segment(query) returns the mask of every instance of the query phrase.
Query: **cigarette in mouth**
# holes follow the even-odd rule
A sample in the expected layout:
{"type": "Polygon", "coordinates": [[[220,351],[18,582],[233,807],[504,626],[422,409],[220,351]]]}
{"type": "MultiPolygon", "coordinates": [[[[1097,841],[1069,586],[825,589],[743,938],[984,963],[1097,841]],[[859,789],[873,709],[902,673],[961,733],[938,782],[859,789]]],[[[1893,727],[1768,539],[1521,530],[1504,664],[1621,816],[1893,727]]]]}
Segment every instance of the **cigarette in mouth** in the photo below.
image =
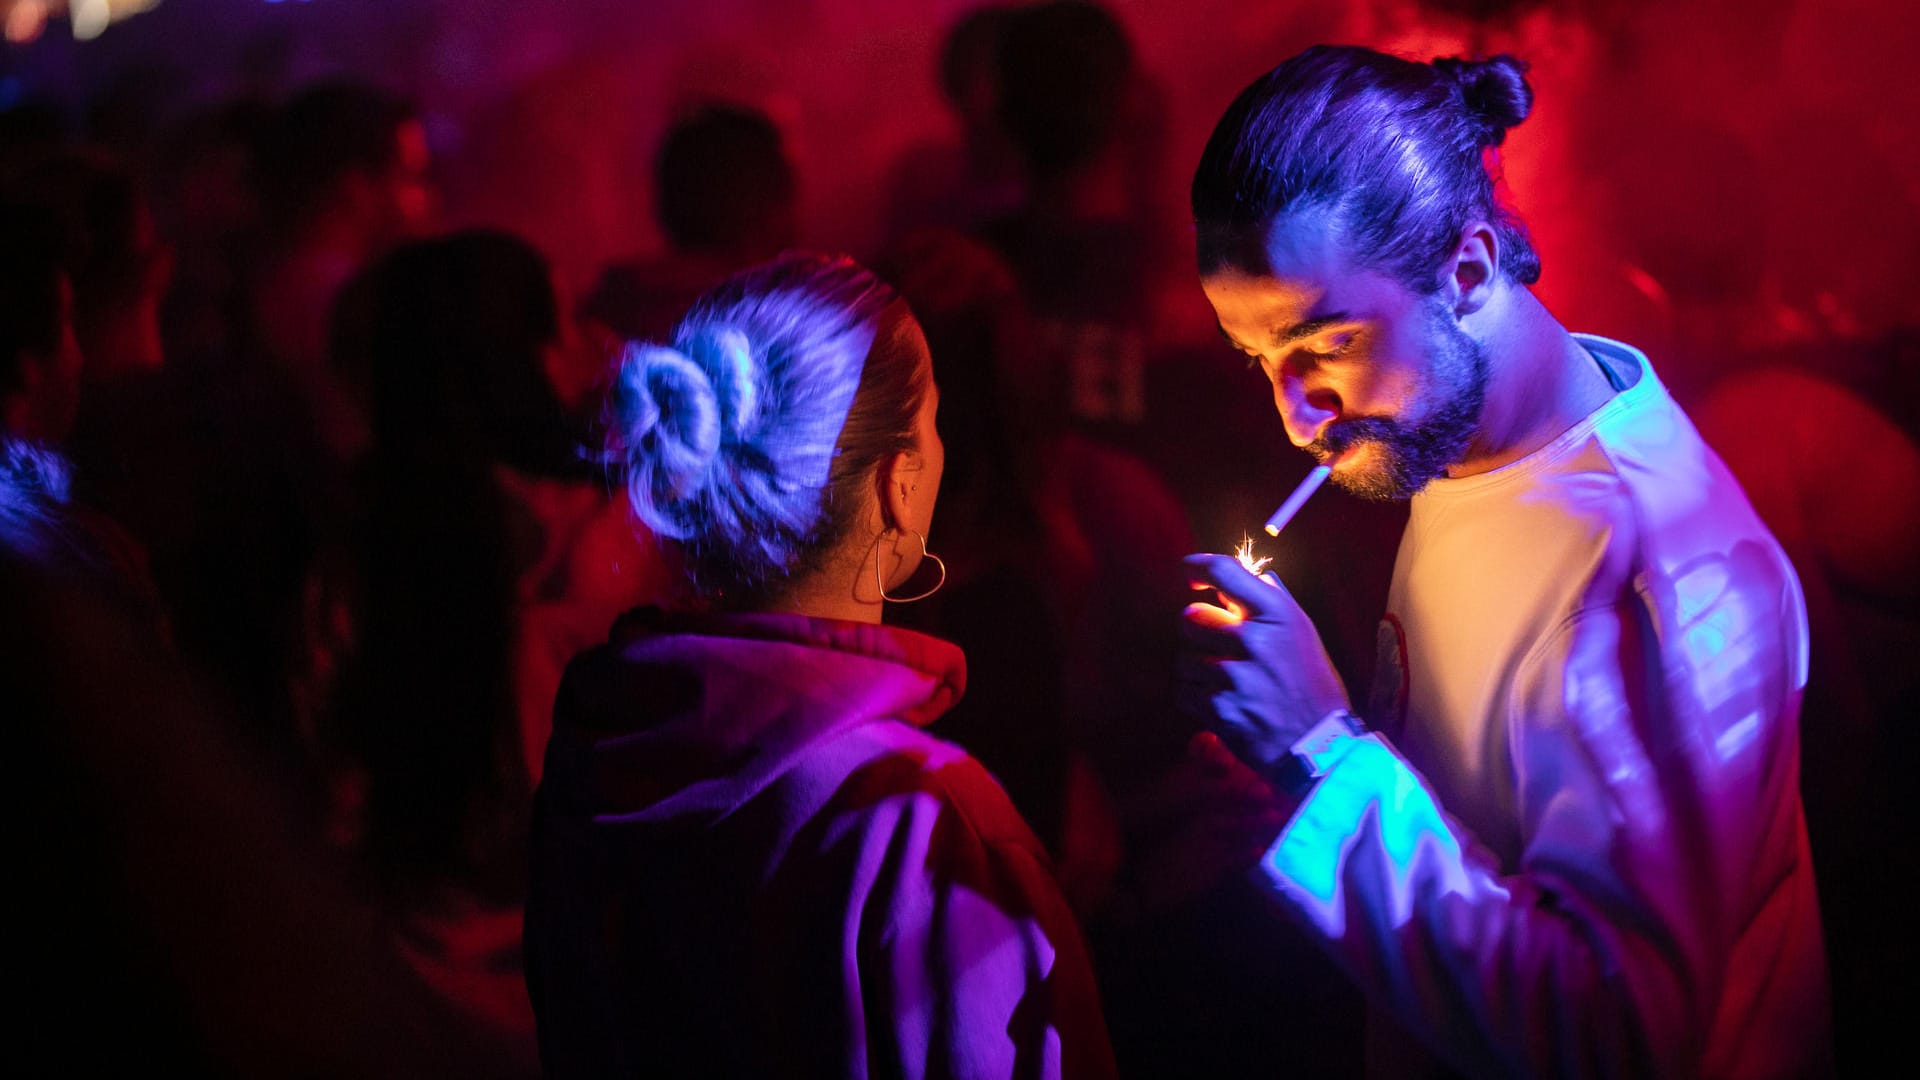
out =
{"type": "Polygon", "coordinates": [[[1281,531],[1297,513],[1305,503],[1329,478],[1334,467],[1344,457],[1344,453],[1325,463],[1316,465],[1265,523],[1264,529],[1268,535],[1277,537],[1281,531]]]}

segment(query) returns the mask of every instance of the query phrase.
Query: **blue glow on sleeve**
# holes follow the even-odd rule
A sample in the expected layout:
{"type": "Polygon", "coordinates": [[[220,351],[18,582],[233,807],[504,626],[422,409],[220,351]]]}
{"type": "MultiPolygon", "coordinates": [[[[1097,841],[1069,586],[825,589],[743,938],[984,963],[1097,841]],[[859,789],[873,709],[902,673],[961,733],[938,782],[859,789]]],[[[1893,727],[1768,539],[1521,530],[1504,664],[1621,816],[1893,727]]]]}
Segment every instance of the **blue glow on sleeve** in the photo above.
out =
{"type": "Polygon", "coordinates": [[[1414,771],[1375,735],[1358,738],[1357,744],[1313,789],[1263,860],[1263,869],[1324,933],[1339,938],[1345,929],[1346,890],[1356,883],[1349,866],[1358,860],[1361,873],[1358,885],[1387,905],[1391,924],[1401,925],[1411,916],[1415,891],[1429,883],[1447,892],[1466,887],[1460,847],[1439,807],[1414,771]],[[1371,831],[1375,842],[1364,846],[1384,856],[1384,867],[1355,854],[1371,831]]]}

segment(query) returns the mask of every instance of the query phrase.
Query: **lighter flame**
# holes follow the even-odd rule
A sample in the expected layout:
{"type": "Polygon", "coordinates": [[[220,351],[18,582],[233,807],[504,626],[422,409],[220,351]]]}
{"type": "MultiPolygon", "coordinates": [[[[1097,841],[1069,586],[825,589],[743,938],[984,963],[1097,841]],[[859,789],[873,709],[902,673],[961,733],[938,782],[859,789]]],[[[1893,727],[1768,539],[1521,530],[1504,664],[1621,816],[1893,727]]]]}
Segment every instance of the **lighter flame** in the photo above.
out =
{"type": "Polygon", "coordinates": [[[1243,535],[1243,540],[1234,553],[1241,565],[1250,573],[1256,576],[1260,575],[1272,561],[1272,557],[1264,557],[1256,558],[1254,552],[1254,542],[1250,535],[1243,535]]]}

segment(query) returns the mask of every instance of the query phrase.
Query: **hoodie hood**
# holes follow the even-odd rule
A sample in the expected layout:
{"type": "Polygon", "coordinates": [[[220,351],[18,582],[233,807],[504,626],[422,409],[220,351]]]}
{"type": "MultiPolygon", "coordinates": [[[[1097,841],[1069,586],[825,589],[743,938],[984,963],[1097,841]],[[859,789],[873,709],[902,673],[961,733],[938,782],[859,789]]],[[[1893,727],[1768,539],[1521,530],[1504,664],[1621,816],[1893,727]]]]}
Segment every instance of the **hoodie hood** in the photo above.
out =
{"type": "Polygon", "coordinates": [[[890,720],[923,727],[950,708],[965,690],[965,660],[957,646],[926,635],[877,625],[786,614],[679,614],[648,608],[621,617],[607,644],[582,655],[571,664],[555,706],[555,725],[547,753],[545,795],[557,808],[594,818],[650,822],[721,819],[780,777],[804,754],[859,726],[890,720]]]}

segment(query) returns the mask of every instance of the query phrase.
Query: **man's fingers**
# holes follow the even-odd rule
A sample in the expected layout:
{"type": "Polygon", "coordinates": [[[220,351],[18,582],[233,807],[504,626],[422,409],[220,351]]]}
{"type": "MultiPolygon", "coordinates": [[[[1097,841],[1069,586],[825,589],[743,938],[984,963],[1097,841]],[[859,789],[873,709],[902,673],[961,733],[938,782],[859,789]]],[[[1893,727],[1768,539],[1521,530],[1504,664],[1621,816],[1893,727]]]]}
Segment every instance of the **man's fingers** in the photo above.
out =
{"type": "Polygon", "coordinates": [[[1187,605],[1183,612],[1183,621],[1190,626],[1211,630],[1228,630],[1244,621],[1233,612],[1214,604],[1197,602],[1187,605]]]}
{"type": "Polygon", "coordinates": [[[1184,561],[1196,587],[1211,587],[1244,610],[1250,618],[1258,618],[1284,614],[1293,607],[1291,598],[1275,579],[1264,580],[1248,572],[1234,556],[1220,554],[1204,553],[1188,556],[1184,561]]]}
{"type": "Polygon", "coordinates": [[[1217,665],[1234,691],[1247,702],[1270,703],[1280,700],[1282,696],[1282,688],[1276,684],[1273,674],[1260,664],[1248,661],[1223,661],[1217,665]]]}
{"type": "Polygon", "coordinates": [[[1244,658],[1249,654],[1239,632],[1243,622],[1211,604],[1195,604],[1188,607],[1181,622],[1180,636],[1187,649],[1207,657],[1238,659],[1244,658]]]}

